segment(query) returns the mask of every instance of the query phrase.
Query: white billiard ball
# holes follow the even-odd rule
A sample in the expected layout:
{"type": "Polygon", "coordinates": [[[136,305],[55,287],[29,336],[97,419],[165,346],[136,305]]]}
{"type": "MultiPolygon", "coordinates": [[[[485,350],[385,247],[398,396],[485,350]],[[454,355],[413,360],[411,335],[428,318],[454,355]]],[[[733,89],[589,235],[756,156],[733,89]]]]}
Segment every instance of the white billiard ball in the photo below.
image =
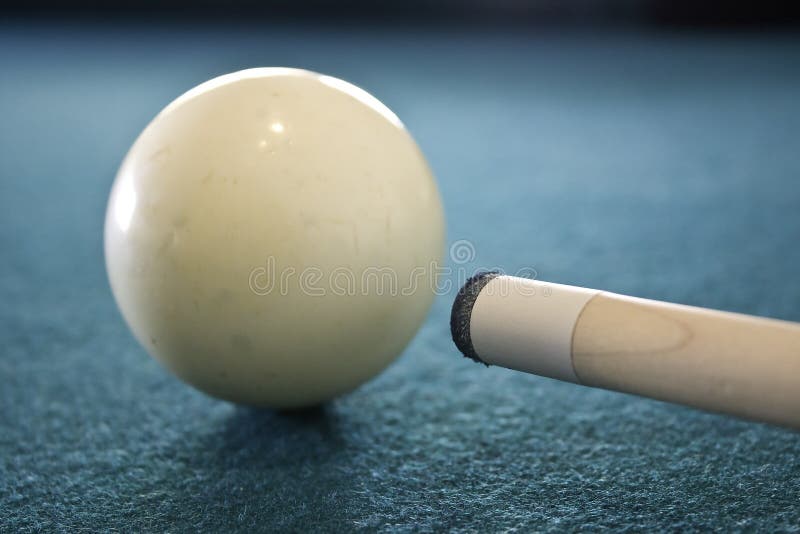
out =
{"type": "Polygon", "coordinates": [[[444,228],[443,211],[436,183],[420,150],[401,122],[387,107],[363,90],[339,79],[297,69],[258,68],[221,76],[193,88],[163,109],[139,136],[122,163],[111,191],[105,223],[105,257],[112,290],[124,317],[137,339],[149,353],[182,379],[210,395],[240,403],[279,408],[301,407],[319,403],[351,390],[381,371],[398,356],[422,323],[435,294],[434,278],[443,250],[444,228]]]}

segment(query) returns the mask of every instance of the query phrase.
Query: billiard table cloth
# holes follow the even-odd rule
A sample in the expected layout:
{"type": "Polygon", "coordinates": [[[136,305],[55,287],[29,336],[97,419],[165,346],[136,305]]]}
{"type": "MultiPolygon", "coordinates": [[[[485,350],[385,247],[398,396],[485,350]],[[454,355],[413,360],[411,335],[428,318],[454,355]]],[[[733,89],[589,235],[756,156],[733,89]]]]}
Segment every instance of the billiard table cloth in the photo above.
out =
{"type": "Polygon", "coordinates": [[[712,33],[629,30],[492,29],[424,26],[118,23],[7,20],[0,30],[0,531],[426,531],[653,530],[796,531],[800,528],[800,433],[476,364],[460,356],[450,340],[448,317],[456,286],[437,299],[426,322],[402,356],[378,378],[322,407],[291,413],[252,409],[208,398],[171,376],[134,341],[116,308],[106,280],[102,247],[104,209],[111,182],[126,150],[151,118],[178,94],[215,75],[255,66],[295,66],[331,74],[367,89],[395,111],[414,135],[438,179],[448,222],[448,248],[459,242],[468,252],[448,260],[455,273],[497,267],[511,273],[524,269],[544,280],[600,288],[631,295],[800,321],[800,39],[790,33],[712,33]]]}

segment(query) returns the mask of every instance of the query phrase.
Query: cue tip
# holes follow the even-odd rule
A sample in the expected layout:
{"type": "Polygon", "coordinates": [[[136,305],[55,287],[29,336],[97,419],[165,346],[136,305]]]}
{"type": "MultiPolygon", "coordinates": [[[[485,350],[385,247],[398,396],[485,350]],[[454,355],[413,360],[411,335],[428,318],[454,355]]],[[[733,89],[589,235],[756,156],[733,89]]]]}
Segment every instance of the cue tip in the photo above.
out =
{"type": "Polygon", "coordinates": [[[501,274],[496,271],[484,271],[476,274],[467,280],[463,287],[459,290],[451,310],[450,326],[452,338],[456,346],[464,356],[488,366],[477,354],[472,343],[470,331],[470,324],[473,307],[482,289],[492,280],[501,274]]]}

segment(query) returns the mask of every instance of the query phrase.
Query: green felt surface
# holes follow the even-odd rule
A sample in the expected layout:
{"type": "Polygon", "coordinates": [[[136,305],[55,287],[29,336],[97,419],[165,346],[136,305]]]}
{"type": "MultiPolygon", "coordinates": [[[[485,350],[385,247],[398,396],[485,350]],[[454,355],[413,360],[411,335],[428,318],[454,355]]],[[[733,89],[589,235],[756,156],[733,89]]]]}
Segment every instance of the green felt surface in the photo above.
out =
{"type": "Polygon", "coordinates": [[[794,36],[528,32],[496,33],[428,28],[199,27],[4,24],[0,32],[0,531],[227,531],[463,530],[468,531],[576,529],[797,531],[800,525],[800,433],[474,364],[458,355],[448,336],[448,312],[453,293],[439,299],[417,337],[398,361],[374,381],[318,410],[293,415],[252,410],[209,399],[170,376],[135,343],[116,310],[104,275],[101,234],[106,196],[118,164],[139,131],[170,99],[207,78],[241,68],[268,65],[301,66],[347,79],[369,90],[395,110],[417,138],[439,180],[448,218],[449,242],[468,239],[477,251],[473,261],[456,267],[534,268],[543,279],[722,309],[800,321],[800,41],[794,36]]]}

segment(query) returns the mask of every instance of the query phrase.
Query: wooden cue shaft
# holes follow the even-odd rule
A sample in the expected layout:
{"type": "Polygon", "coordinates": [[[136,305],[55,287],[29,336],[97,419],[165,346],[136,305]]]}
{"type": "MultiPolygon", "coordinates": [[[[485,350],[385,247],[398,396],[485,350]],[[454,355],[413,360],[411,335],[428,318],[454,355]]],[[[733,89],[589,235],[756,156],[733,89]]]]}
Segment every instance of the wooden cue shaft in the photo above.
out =
{"type": "Polygon", "coordinates": [[[451,325],[454,340],[464,354],[478,361],[595,387],[609,389],[687,405],[703,409],[800,429],[800,324],[626,296],[595,290],[487,273],[474,278],[463,287],[454,305],[451,325]]]}
{"type": "Polygon", "coordinates": [[[635,394],[756,420],[800,428],[800,325],[788,322],[630,297],[609,293],[600,293],[592,298],[582,310],[575,325],[572,346],[572,363],[581,384],[635,394]]]}

